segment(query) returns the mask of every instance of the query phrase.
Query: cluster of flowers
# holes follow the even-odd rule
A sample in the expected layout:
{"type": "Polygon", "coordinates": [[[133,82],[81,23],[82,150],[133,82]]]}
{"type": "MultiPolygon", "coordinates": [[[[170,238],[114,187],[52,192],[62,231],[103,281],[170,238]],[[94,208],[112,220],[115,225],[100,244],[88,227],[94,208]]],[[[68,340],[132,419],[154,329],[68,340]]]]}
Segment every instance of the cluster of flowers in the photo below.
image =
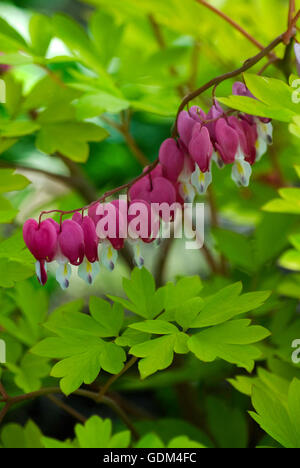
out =
{"type": "Polygon", "coordinates": [[[119,251],[124,247],[125,240],[131,242],[134,252],[135,263],[140,267],[145,263],[141,254],[141,242],[151,243],[158,237],[159,225],[159,217],[148,203],[142,200],[136,200],[130,203],[122,199],[103,204],[97,202],[90,205],[87,216],[80,212],[75,212],[72,218],[63,221],[60,225],[51,218],[38,222],[33,219],[27,220],[23,228],[23,236],[27,247],[36,259],[36,274],[41,284],[45,285],[47,281],[47,269],[48,263],[57,262],[56,278],[63,290],[68,288],[72,270],[71,266],[78,266],[78,276],[91,285],[100,271],[100,264],[112,271],[115,266],[119,251]]]}
{"type": "MultiPolygon", "coordinates": [[[[228,116],[216,100],[207,115],[198,107],[194,106],[188,111],[181,112],[178,119],[178,129],[179,137],[177,141],[169,139],[164,142],[161,148],[159,158],[164,176],[174,184],[180,197],[185,202],[192,202],[197,194],[204,194],[212,181],[212,161],[216,163],[218,167],[222,168],[226,165],[232,165],[232,179],[240,186],[248,187],[254,163],[260,160],[267,149],[267,145],[272,143],[273,128],[270,120],[243,114],[236,116],[228,116]]],[[[253,98],[254,97],[242,82],[236,82],[233,87],[233,94],[253,98]]]]}
{"type": "MultiPolygon", "coordinates": [[[[221,168],[228,164],[232,165],[232,178],[239,186],[248,186],[253,164],[261,158],[272,141],[272,126],[269,120],[248,115],[228,116],[216,101],[207,115],[197,106],[180,113],[177,124],[179,136],[177,140],[170,138],[163,142],[159,154],[159,160],[153,169],[146,168],[145,176],[138,179],[129,189],[129,201],[119,199],[106,204],[96,202],[89,206],[87,215],[77,211],[71,220],[65,220],[60,225],[51,219],[38,222],[31,219],[24,224],[23,234],[26,245],[36,259],[36,271],[39,281],[44,285],[47,280],[47,264],[56,261],[58,265],[56,277],[63,290],[68,287],[72,270],[70,265],[78,266],[78,275],[91,285],[100,269],[100,262],[109,270],[114,269],[118,253],[124,246],[125,240],[130,241],[133,247],[135,262],[140,268],[143,264],[143,258],[141,254],[141,242],[150,243],[159,237],[162,223],[170,223],[174,219],[169,210],[166,218],[159,207],[164,205],[177,207],[193,202],[196,194],[204,194],[212,181],[212,164],[213,160],[221,168]]],[[[246,96],[254,98],[243,83],[235,83],[233,89],[234,94],[246,96]]]]}

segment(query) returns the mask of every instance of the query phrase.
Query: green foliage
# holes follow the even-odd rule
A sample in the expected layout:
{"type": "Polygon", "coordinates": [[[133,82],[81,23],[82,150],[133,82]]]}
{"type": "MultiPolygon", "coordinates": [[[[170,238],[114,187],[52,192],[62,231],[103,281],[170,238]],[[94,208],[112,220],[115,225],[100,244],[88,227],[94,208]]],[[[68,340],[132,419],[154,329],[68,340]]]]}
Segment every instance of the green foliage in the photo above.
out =
{"type": "MultiPolygon", "coordinates": [[[[159,448],[163,449],[216,447],[222,448],[258,446],[299,448],[300,334],[299,306],[300,292],[300,240],[299,233],[300,193],[299,137],[300,131],[299,83],[293,51],[280,46],[273,52],[285,61],[270,64],[261,75],[256,73],[269,61],[268,56],[242,77],[256,99],[231,95],[233,80],[226,80],[215,89],[217,99],[231,110],[274,119],[274,145],[254,167],[251,185],[248,189],[236,188],[230,179],[230,167],[218,172],[213,164],[213,183],[210,201],[219,223],[206,216],[205,245],[208,252],[184,252],[178,239],[171,248],[145,246],[147,268],[128,270],[123,257],[111,277],[102,270],[100,278],[89,290],[76,280],[66,293],[58,291],[50,265],[47,286],[43,289],[34,278],[34,260],[23,244],[22,225],[27,217],[37,218],[40,210],[67,209],[87,205],[107,191],[134,179],[140,172],[140,151],[152,162],[156,159],[161,142],[168,137],[183,95],[236,68],[257,52],[256,47],[222,18],[194,0],[85,0],[93,11],[77,8],[76,17],[56,11],[55,2],[42,2],[37,13],[33,2],[10,2],[23,8],[0,5],[0,63],[12,67],[0,75],[6,87],[6,102],[0,105],[0,381],[12,400],[4,420],[5,394],[0,401],[0,448],[159,448]],[[39,430],[56,400],[49,401],[43,392],[60,393],[60,402],[90,416],[84,424],[65,424],[65,412],[50,414],[68,433],[48,437],[39,430]],[[109,406],[106,419],[99,418],[105,404],[109,406]],[[39,407],[27,404],[42,395],[39,407]],[[91,404],[85,406],[83,395],[91,396],[91,404]],[[2,360],[3,342],[6,346],[5,364],[2,360]],[[22,426],[13,421],[27,420],[22,426]]],[[[273,0],[270,15],[270,0],[212,1],[261,43],[266,45],[286,29],[287,2],[273,0]]],[[[211,89],[190,103],[200,105],[206,113],[211,103],[211,89]]]]}
{"type": "Polygon", "coordinates": [[[256,101],[253,98],[237,96],[231,96],[228,98],[219,98],[220,102],[234,109],[253,115],[270,118],[284,122],[290,122],[300,113],[300,106],[294,102],[293,97],[294,90],[292,86],[289,86],[280,80],[251,74],[244,74],[244,79],[248,88],[257,99],[256,101]]]}
{"type": "Polygon", "coordinates": [[[265,292],[251,293],[240,296],[242,285],[238,284],[228,287],[203,301],[198,295],[201,290],[201,284],[198,277],[180,279],[176,284],[169,283],[156,291],[153,276],[144,268],[140,270],[135,268],[130,279],[123,279],[124,290],[131,300],[109,297],[116,300],[112,307],[105,300],[94,297],[90,298],[90,316],[82,313],[64,309],[53,314],[45,324],[46,329],[57,336],[46,338],[35,346],[31,351],[39,356],[60,360],[51,371],[51,376],[62,378],[60,385],[65,394],[69,394],[79,388],[82,383],[90,384],[95,380],[101,369],[116,375],[122,370],[126,355],[121,346],[131,346],[128,353],[141,359],[139,363],[139,371],[143,379],[160,370],[168,368],[173,362],[174,354],[187,354],[190,349],[201,361],[210,362],[218,357],[241,366],[251,371],[254,365],[254,360],[260,357],[261,353],[253,344],[267,337],[270,333],[262,327],[255,326],[249,327],[250,320],[229,321],[237,315],[243,314],[262,305],[270,294],[265,292]],[[133,317],[134,323],[129,323],[129,329],[124,329],[124,307],[147,320],[139,321],[133,317]],[[186,333],[187,329],[209,328],[191,336],[186,333]],[[113,338],[113,341],[106,341],[102,338],[113,338]],[[183,331],[172,322],[177,322],[183,331]],[[168,321],[159,317],[165,317],[169,316],[168,321]],[[117,337],[122,329],[122,337],[117,337]],[[131,330],[137,332],[132,335],[131,330]]]}

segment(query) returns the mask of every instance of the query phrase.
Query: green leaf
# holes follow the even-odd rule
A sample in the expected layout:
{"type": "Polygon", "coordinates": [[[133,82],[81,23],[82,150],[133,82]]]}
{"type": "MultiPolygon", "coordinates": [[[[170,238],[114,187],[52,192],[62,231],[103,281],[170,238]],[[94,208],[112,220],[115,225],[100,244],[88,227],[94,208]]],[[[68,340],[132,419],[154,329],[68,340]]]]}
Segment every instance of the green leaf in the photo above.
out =
{"type": "Polygon", "coordinates": [[[240,375],[242,376],[236,376],[235,379],[227,379],[230,384],[238,391],[243,394],[247,396],[251,396],[252,392],[252,388],[255,382],[255,379],[240,375]]]}
{"type": "Polygon", "coordinates": [[[75,431],[80,449],[81,448],[128,448],[130,441],[131,436],[129,431],[124,431],[119,433],[112,436],[112,422],[108,419],[104,420],[97,416],[92,416],[84,425],[76,424],[75,431]]]}
{"type": "Polygon", "coordinates": [[[36,132],[41,127],[37,123],[29,121],[0,121],[0,136],[3,138],[11,138],[24,136],[29,135],[36,132]]]}
{"type": "Polygon", "coordinates": [[[45,449],[46,448],[53,448],[66,449],[75,448],[73,444],[72,443],[68,441],[62,442],[58,440],[49,437],[45,437],[45,436],[41,438],[42,443],[45,449]]]}
{"type": "Polygon", "coordinates": [[[106,301],[102,299],[95,297],[91,297],[89,305],[91,315],[97,323],[103,327],[103,332],[98,336],[105,337],[112,337],[118,336],[123,324],[124,320],[124,310],[119,304],[115,304],[112,306],[106,301]]]}
{"type": "Polygon", "coordinates": [[[33,64],[35,59],[31,56],[26,55],[19,53],[11,53],[9,54],[1,55],[0,58],[0,64],[4,64],[14,66],[26,65],[33,64]]]}
{"type": "Polygon", "coordinates": [[[294,271],[300,271],[300,252],[297,250],[289,250],[282,255],[279,261],[280,265],[284,268],[294,271]]]}
{"type": "Polygon", "coordinates": [[[22,175],[18,174],[15,174],[15,171],[11,169],[1,169],[0,172],[0,193],[2,193],[14,191],[21,190],[27,187],[30,183],[28,179],[22,175]]]}
{"type": "MultiPolygon", "coordinates": [[[[274,439],[278,441],[282,445],[287,448],[299,448],[300,444],[300,440],[294,425],[290,418],[289,411],[283,402],[275,396],[261,388],[254,387],[252,397],[252,403],[257,413],[251,412],[250,414],[261,427],[265,431],[274,439]]],[[[299,394],[294,397],[294,388],[291,387],[290,398],[290,408],[294,409],[297,404],[297,400],[299,400],[299,394]]]]}
{"type": "Polygon", "coordinates": [[[18,213],[18,210],[7,210],[9,211],[4,210],[0,210],[0,223],[11,223],[14,219],[18,213]]]}
{"type": "Polygon", "coordinates": [[[30,34],[32,47],[35,54],[44,57],[46,54],[52,38],[52,31],[51,20],[47,16],[37,13],[31,17],[29,26],[29,30],[30,34]]]}
{"type": "Polygon", "coordinates": [[[191,440],[186,436],[178,436],[170,441],[168,445],[169,450],[170,449],[177,448],[205,448],[203,445],[197,442],[191,440]]]}
{"type": "Polygon", "coordinates": [[[121,42],[122,37],[124,29],[123,25],[117,24],[114,18],[103,11],[99,10],[92,15],[91,20],[89,25],[92,34],[95,47],[101,58],[103,65],[107,66],[113,57],[117,56],[120,48],[121,42]],[[109,36],[110,40],[106,41],[109,36]]]}
{"type": "Polygon", "coordinates": [[[190,327],[193,328],[200,328],[219,324],[231,319],[237,315],[244,314],[259,307],[267,300],[270,295],[270,292],[257,292],[240,295],[242,288],[242,283],[236,283],[222,289],[212,296],[205,299],[204,305],[201,311],[190,327]]]}
{"type": "Polygon", "coordinates": [[[40,430],[32,420],[29,420],[24,427],[24,428],[19,425],[14,423],[10,423],[6,425],[3,429],[1,433],[1,438],[4,448],[43,448],[43,445],[41,441],[42,434],[40,430]]]}
{"type": "Polygon", "coordinates": [[[244,77],[246,85],[248,88],[256,98],[268,105],[275,108],[280,104],[280,107],[287,108],[295,112],[299,112],[299,106],[293,102],[292,97],[293,89],[284,82],[284,81],[264,76],[254,75],[256,74],[245,73],[244,77]]]}
{"type": "Polygon", "coordinates": [[[176,335],[167,335],[162,337],[142,343],[138,344],[134,346],[130,349],[130,354],[134,354],[132,355],[143,358],[139,362],[139,369],[142,379],[144,379],[150,375],[158,371],[158,370],[162,370],[170,366],[173,360],[176,335]]]}
{"type": "Polygon", "coordinates": [[[62,14],[56,14],[53,18],[53,27],[55,35],[63,41],[73,54],[79,60],[88,67],[89,67],[96,71],[101,77],[103,85],[118,92],[118,89],[116,88],[112,79],[101,64],[101,57],[93,43],[89,38],[84,29],[75,21],[72,18],[62,14]]]}
{"type": "Polygon", "coordinates": [[[281,213],[300,214],[300,189],[294,188],[285,188],[278,191],[282,198],[273,200],[267,203],[263,208],[265,211],[272,212],[281,213]]]}
{"type": "Polygon", "coordinates": [[[8,23],[2,18],[0,18],[0,32],[1,50],[4,52],[16,51],[21,50],[26,50],[28,49],[27,45],[25,41],[19,33],[8,23]]]}
{"type": "Polygon", "coordinates": [[[189,349],[194,353],[199,360],[206,362],[211,362],[218,358],[237,365],[238,367],[242,367],[251,372],[254,366],[254,361],[260,357],[261,353],[257,347],[253,346],[253,344],[265,338],[271,334],[265,328],[258,326],[250,326],[250,320],[235,320],[209,328],[194,335],[189,339],[188,344],[189,349]]]}
{"type": "Polygon", "coordinates": [[[23,357],[19,365],[18,366],[14,364],[10,363],[6,363],[6,367],[15,375],[15,382],[18,387],[26,393],[34,392],[41,388],[41,379],[48,376],[51,368],[46,359],[26,353],[23,357]]]}
{"type": "Polygon", "coordinates": [[[132,346],[143,342],[147,340],[148,339],[148,335],[147,333],[143,333],[133,329],[129,328],[127,328],[121,336],[116,338],[115,343],[120,346],[124,347],[128,346],[132,346]]]}
{"type": "Polygon", "coordinates": [[[117,114],[126,109],[130,108],[130,102],[126,100],[104,92],[100,92],[96,94],[91,94],[85,95],[78,99],[75,105],[77,112],[77,117],[80,119],[84,119],[96,117],[106,112],[113,114],[117,114]]]}
{"type": "Polygon", "coordinates": [[[165,304],[165,312],[160,316],[164,319],[171,321],[175,320],[184,328],[188,328],[194,317],[201,309],[204,301],[198,297],[203,287],[199,276],[195,276],[193,277],[184,277],[179,279],[176,284],[172,283],[168,283],[164,288],[165,304]]]}
{"type": "Polygon", "coordinates": [[[24,280],[34,275],[34,268],[24,264],[20,262],[15,261],[11,261],[8,259],[0,258],[0,286],[6,288],[12,288],[16,283],[24,280]]]}
{"type": "Polygon", "coordinates": [[[80,312],[82,308],[82,302],[73,302],[65,304],[65,305],[52,313],[48,321],[44,326],[49,330],[55,333],[65,332],[67,330],[79,330],[88,335],[104,338],[118,336],[124,320],[124,312],[122,307],[117,304],[112,305],[108,302],[102,299],[95,297],[90,297],[90,308],[91,316],[80,312]]]}
{"type": "Polygon", "coordinates": [[[11,295],[14,300],[16,305],[22,313],[16,322],[13,318],[0,313],[0,323],[9,334],[28,346],[32,346],[41,338],[42,332],[41,324],[45,318],[48,310],[48,305],[47,296],[44,290],[40,289],[37,292],[29,282],[24,282],[16,285],[15,289],[11,295]]]}
{"type": "Polygon", "coordinates": [[[285,107],[281,107],[280,102],[278,102],[276,107],[274,106],[269,106],[261,102],[249,97],[243,97],[233,95],[227,98],[218,98],[218,101],[227,106],[245,113],[261,117],[274,119],[283,122],[290,122],[293,118],[295,116],[295,112],[285,107]]]}
{"type": "Polygon", "coordinates": [[[108,297],[124,306],[126,308],[138,315],[148,319],[152,319],[162,311],[164,307],[164,290],[162,289],[156,291],[155,286],[155,282],[153,276],[144,268],[140,269],[136,268],[132,271],[131,279],[123,278],[123,288],[129,300],[124,299],[113,296],[108,296],[108,297]]]}
{"type": "Polygon", "coordinates": [[[55,359],[62,359],[52,368],[51,375],[55,377],[62,378],[60,385],[63,392],[68,395],[80,387],[82,383],[90,384],[95,380],[99,373],[101,368],[107,372],[114,374],[118,374],[123,368],[126,355],[122,348],[113,343],[105,341],[89,334],[85,330],[75,329],[62,329],[57,331],[59,337],[53,337],[47,338],[36,345],[32,350],[34,354],[55,359]]]}
{"type": "Polygon", "coordinates": [[[89,153],[89,147],[88,142],[93,141],[99,142],[107,138],[108,134],[106,130],[92,123],[80,122],[65,122],[57,124],[55,123],[43,125],[36,139],[36,145],[39,150],[47,154],[52,154],[56,152],[59,152],[73,161],[78,162],[84,162],[88,159],[89,153]]]}
{"type": "Polygon", "coordinates": [[[145,320],[147,321],[135,323],[130,325],[130,328],[132,328],[139,331],[148,333],[153,334],[165,335],[177,333],[178,331],[177,327],[170,323],[163,320],[145,320]]]}
{"type": "Polygon", "coordinates": [[[206,405],[208,416],[208,422],[210,433],[214,436],[214,440],[216,440],[219,448],[247,448],[248,436],[247,421],[245,416],[239,408],[231,408],[226,402],[219,398],[213,397],[208,397],[206,405]]]}
{"type": "Polygon", "coordinates": [[[165,448],[165,446],[161,439],[154,433],[150,433],[145,435],[144,435],[135,446],[135,448],[157,448],[155,449],[161,448],[165,448]]]}

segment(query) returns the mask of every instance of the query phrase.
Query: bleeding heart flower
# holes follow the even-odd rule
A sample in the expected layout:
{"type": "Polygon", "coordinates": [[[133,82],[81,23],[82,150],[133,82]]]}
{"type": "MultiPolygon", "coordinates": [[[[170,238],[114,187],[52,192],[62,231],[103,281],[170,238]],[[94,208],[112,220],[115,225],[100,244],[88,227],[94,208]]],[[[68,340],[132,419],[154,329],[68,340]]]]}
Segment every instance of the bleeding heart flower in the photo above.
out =
{"type": "Polygon", "coordinates": [[[56,227],[53,220],[45,220],[39,223],[33,219],[28,219],[24,225],[23,230],[23,237],[26,245],[37,261],[36,268],[37,277],[42,285],[46,284],[47,280],[47,267],[46,262],[51,262],[56,255],[57,247],[57,241],[58,235],[56,227]]]}
{"type": "Polygon", "coordinates": [[[65,220],[62,224],[60,233],[58,237],[58,243],[60,252],[63,257],[67,258],[72,265],[77,266],[81,264],[83,260],[85,253],[84,233],[80,225],[76,222],[72,220],[65,220]]]}
{"type": "Polygon", "coordinates": [[[174,139],[170,138],[163,142],[160,148],[159,157],[160,163],[163,168],[165,177],[171,181],[176,182],[179,176],[182,171],[184,164],[184,154],[182,150],[174,139]]]}
{"type": "Polygon", "coordinates": [[[94,222],[89,216],[83,216],[78,212],[74,214],[72,219],[81,226],[84,236],[85,251],[85,255],[87,259],[90,263],[95,263],[98,259],[98,239],[94,222]]]}
{"type": "Polygon", "coordinates": [[[177,125],[178,131],[180,138],[186,146],[188,148],[189,144],[195,124],[197,123],[190,115],[187,111],[182,111],[179,115],[177,125]]]}
{"type": "Polygon", "coordinates": [[[99,219],[96,226],[96,232],[99,238],[103,240],[108,239],[115,250],[119,250],[123,248],[125,240],[127,236],[127,201],[123,200],[115,200],[111,202],[103,204],[98,204],[96,214],[99,219]]]}
{"type": "Polygon", "coordinates": [[[25,243],[28,248],[33,255],[37,260],[44,260],[48,262],[52,261],[56,253],[57,245],[57,231],[55,226],[52,221],[48,220],[49,219],[43,221],[39,224],[36,220],[30,219],[25,222],[23,229],[23,235],[25,243]]]}
{"type": "Polygon", "coordinates": [[[159,232],[160,222],[159,218],[155,212],[151,207],[150,204],[143,200],[135,200],[130,203],[128,210],[128,239],[133,249],[135,264],[140,268],[142,268],[144,264],[144,258],[142,254],[142,243],[151,243],[156,239],[159,232]]]}
{"type": "Polygon", "coordinates": [[[143,200],[149,203],[166,203],[170,205],[176,202],[177,197],[175,187],[167,178],[163,177],[152,177],[152,174],[149,174],[143,178],[133,185],[129,191],[130,201],[138,199],[143,200]]]}
{"type": "Polygon", "coordinates": [[[215,132],[216,130],[216,147],[220,154],[225,164],[233,164],[238,153],[239,147],[239,136],[235,129],[230,126],[224,118],[220,118],[216,123],[215,132]]]}
{"type": "Polygon", "coordinates": [[[211,121],[213,121],[205,124],[205,125],[209,132],[210,136],[212,142],[215,143],[216,139],[215,130],[217,119],[224,115],[224,111],[218,102],[219,101],[215,101],[208,113],[207,116],[206,120],[211,121]]]}
{"type": "Polygon", "coordinates": [[[210,170],[210,163],[213,152],[213,146],[211,142],[209,133],[206,127],[201,126],[201,124],[196,124],[193,130],[192,137],[189,146],[189,154],[200,169],[200,171],[204,173],[210,170]]]}
{"type": "Polygon", "coordinates": [[[98,239],[94,222],[89,216],[83,216],[78,212],[73,215],[73,221],[77,222],[81,227],[84,235],[85,253],[85,257],[78,270],[78,276],[89,284],[92,284],[94,280],[100,271],[100,266],[98,260],[98,239]]]}

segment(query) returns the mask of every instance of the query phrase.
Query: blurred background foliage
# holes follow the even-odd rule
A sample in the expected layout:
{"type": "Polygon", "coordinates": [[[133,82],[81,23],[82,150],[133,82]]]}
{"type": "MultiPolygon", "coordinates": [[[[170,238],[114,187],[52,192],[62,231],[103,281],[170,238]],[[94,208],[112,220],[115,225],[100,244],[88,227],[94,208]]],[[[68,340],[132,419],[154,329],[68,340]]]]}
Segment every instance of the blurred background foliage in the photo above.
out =
{"type": "MultiPolygon", "coordinates": [[[[23,248],[20,227],[26,218],[37,215],[41,210],[55,208],[67,210],[91,202],[107,190],[128,182],[139,174],[146,162],[156,160],[161,142],[169,136],[179,103],[184,95],[218,75],[236,68],[257,52],[257,48],[223,20],[193,0],[86,0],[82,2],[70,0],[15,0],[0,3],[0,14],[19,34],[0,23],[0,61],[12,67],[3,74],[7,89],[7,102],[0,107],[0,193],[6,193],[1,199],[0,287],[1,313],[5,317],[15,312],[18,296],[22,317],[26,308],[42,306],[41,315],[69,301],[91,295],[121,294],[121,279],[129,273],[130,259],[122,257],[114,273],[102,273],[89,290],[75,275],[68,292],[61,293],[52,275],[43,292],[33,278],[33,260],[23,248]],[[32,183],[15,178],[5,190],[4,181],[8,181],[14,167],[32,183]],[[26,286],[6,289],[27,278],[26,286]],[[28,295],[34,299],[34,305],[27,305],[28,295]]],[[[295,241],[299,225],[298,217],[287,209],[275,209],[276,213],[267,213],[261,208],[277,197],[279,187],[300,185],[294,166],[299,163],[300,149],[298,136],[290,133],[287,124],[274,121],[274,145],[255,167],[251,187],[239,190],[231,181],[228,167],[223,171],[214,170],[213,199],[220,221],[220,227],[213,226],[211,214],[207,207],[206,242],[215,257],[223,253],[231,271],[226,277],[211,274],[202,252],[186,251],[182,241],[177,240],[159,249],[145,247],[146,265],[161,283],[179,276],[198,274],[205,280],[204,291],[207,295],[236,280],[242,280],[246,290],[270,289],[274,293],[267,306],[252,314],[274,332],[274,346],[280,350],[276,356],[271,352],[269,366],[273,372],[292,377],[299,374],[299,368],[290,364],[290,347],[299,326],[299,319],[295,312],[300,296],[299,264],[299,249],[291,260],[291,251],[278,261],[282,253],[293,245],[299,248],[299,239],[295,241]],[[279,334],[282,327],[287,330],[284,338],[279,334]]],[[[154,414],[162,414],[171,420],[179,415],[197,425],[191,408],[182,404],[195,392],[206,401],[203,411],[208,414],[208,433],[214,432],[217,420],[224,424],[223,431],[212,434],[219,446],[230,446],[232,439],[241,446],[257,443],[259,437],[244,414],[249,407],[249,384],[242,380],[234,385],[241,393],[233,390],[223,379],[232,375],[232,366],[219,362],[201,367],[192,357],[184,369],[173,369],[142,382],[130,379],[121,381],[119,389],[125,392],[140,391],[134,398],[154,414]],[[182,384],[192,373],[197,382],[188,395],[182,384]],[[226,441],[228,419],[234,423],[226,441]]],[[[217,0],[211,2],[248,30],[260,42],[265,46],[286,29],[288,0],[217,0]]],[[[211,106],[211,92],[206,92],[194,102],[206,110],[211,106]]],[[[228,80],[218,87],[217,96],[229,96],[233,82],[228,80]]],[[[286,80],[283,72],[271,64],[266,76],[286,80]]],[[[39,416],[41,426],[51,435],[51,420],[39,416]]],[[[181,431],[203,442],[193,426],[181,431]]],[[[66,437],[71,426],[69,421],[59,434],[55,426],[56,437],[66,437]]],[[[10,361],[17,362],[22,350],[16,345],[10,361]]],[[[172,425],[162,423],[161,434],[166,434],[172,425]]],[[[41,366],[39,377],[47,376],[48,369],[41,366]]],[[[30,414],[42,414],[37,403],[30,414]]],[[[276,52],[282,58],[285,49],[281,45],[276,52]]],[[[296,72],[295,60],[291,57],[291,71],[296,72]]],[[[257,73],[267,59],[252,70],[257,73]]],[[[167,433],[165,441],[176,435],[167,433]]],[[[24,420],[21,410],[18,419],[24,420]]],[[[266,360],[269,351],[264,349],[266,360]]]]}

